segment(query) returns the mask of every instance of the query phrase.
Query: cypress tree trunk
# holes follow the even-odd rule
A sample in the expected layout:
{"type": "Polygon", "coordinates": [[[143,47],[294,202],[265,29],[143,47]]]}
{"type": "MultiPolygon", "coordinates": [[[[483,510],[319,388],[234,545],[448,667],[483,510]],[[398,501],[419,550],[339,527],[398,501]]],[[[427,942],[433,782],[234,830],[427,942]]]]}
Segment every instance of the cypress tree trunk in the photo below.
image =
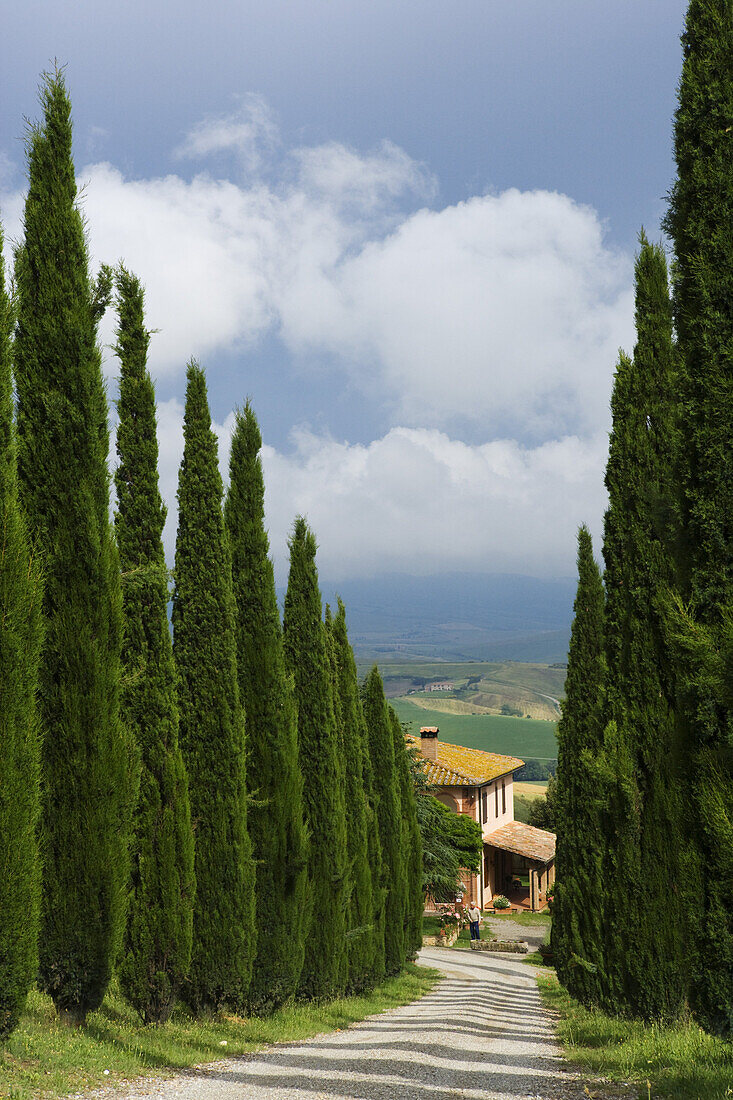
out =
{"type": "Polygon", "coordinates": [[[165,1022],[188,971],[191,955],[194,878],[194,851],[187,778],[178,741],[178,715],[172,645],[167,616],[168,586],[162,538],[166,512],[159,491],[154,385],[146,367],[149,335],[145,328],[143,290],[138,280],[121,267],[117,274],[118,309],[117,352],[121,366],[117,447],[119,462],[115,476],[117,492],[116,534],[123,577],[123,607],[125,622],[122,716],[142,752],[141,784],[133,834],[131,888],[124,948],[119,970],[122,990],[145,1022],[165,1022]]]}
{"type": "Polygon", "coordinates": [[[383,884],[386,891],[385,910],[385,966],[387,975],[398,973],[404,964],[405,956],[404,918],[405,912],[405,879],[403,866],[401,813],[398,778],[395,765],[394,738],[389,718],[380,673],[375,665],[363,685],[362,702],[369,741],[377,816],[383,861],[383,884]]]}
{"type": "Polygon", "coordinates": [[[552,942],[559,979],[576,998],[586,1003],[598,1003],[603,954],[602,933],[602,859],[606,841],[601,831],[595,762],[603,746],[603,732],[600,705],[604,679],[603,633],[604,595],[599,569],[594,559],[591,538],[587,528],[581,526],[578,537],[578,587],[574,607],[575,615],[570,640],[566,692],[561,720],[558,724],[558,764],[556,782],[557,846],[556,857],[557,880],[553,914],[552,942]]]}
{"type": "Polygon", "coordinates": [[[345,790],[347,835],[347,853],[350,870],[351,894],[347,920],[348,984],[350,990],[356,992],[366,989],[372,984],[376,945],[372,883],[373,866],[369,857],[368,832],[369,807],[364,779],[365,729],[359,693],[356,666],[352,649],[348,639],[344,604],[339,598],[337,615],[331,622],[335,677],[334,695],[339,705],[342,750],[345,760],[345,790]]]}
{"type": "Polygon", "coordinates": [[[618,812],[609,818],[610,862],[603,881],[609,905],[605,938],[609,981],[607,1003],[648,1018],[677,1016],[685,999],[685,973],[689,960],[680,895],[684,879],[680,756],[674,710],[674,688],[662,617],[663,600],[674,579],[669,551],[674,510],[672,394],[675,364],[666,260],[661,247],[650,245],[642,231],[636,267],[636,316],[637,338],[633,361],[621,356],[612,397],[613,423],[606,480],[610,500],[605,522],[605,642],[607,661],[607,717],[615,723],[616,744],[625,760],[625,795],[612,803],[618,812]],[[632,819],[636,821],[638,850],[632,855],[628,849],[632,819]]]}
{"type": "Polygon", "coordinates": [[[40,716],[43,728],[43,837],[44,864],[40,982],[69,1022],[79,1022],[101,1004],[121,942],[125,917],[125,894],[129,871],[128,846],[137,782],[134,748],[119,719],[120,658],[122,621],[119,567],[109,519],[108,426],[96,329],[110,291],[111,274],[105,269],[95,292],[90,282],[83,222],[75,204],[76,188],[71,152],[70,104],[61,75],[47,75],[40,91],[45,123],[31,127],[28,139],[29,185],[24,218],[25,239],[17,255],[18,323],[15,351],[18,402],[18,463],[20,492],[30,528],[45,547],[45,594],[46,634],[39,679],[40,716]]]}
{"type": "Polygon", "coordinates": [[[340,991],[339,983],[343,976],[346,947],[346,908],[349,887],[347,861],[346,820],[343,788],[339,784],[340,771],[338,738],[334,719],[330,671],[315,560],[316,548],[315,538],[302,517],[297,517],[290,541],[290,571],[284,607],[284,639],[286,660],[294,678],[298,717],[300,766],[303,777],[305,816],[310,835],[309,882],[312,905],[312,923],[306,942],[304,963],[299,985],[299,996],[310,999],[328,999],[340,991]]]}
{"type": "Polygon", "coordinates": [[[681,686],[679,712],[688,760],[689,786],[684,796],[695,804],[695,838],[699,852],[704,903],[699,926],[699,963],[692,989],[692,1005],[704,1026],[727,1036],[733,1031],[733,768],[730,751],[733,708],[728,687],[709,671],[727,640],[733,605],[733,374],[730,349],[733,345],[733,241],[729,230],[733,208],[733,9],[729,0],[691,0],[683,40],[683,66],[675,124],[675,149],[678,171],[665,224],[675,248],[674,311],[681,358],[680,401],[680,447],[683,500],[683,536],[678,555],[683,600],[687,610],[687,636],[678,639],[681,653],[707,648],[707,656],[698,652],[696,668],[681,686]]]}
{"type": "Polygon", "coordinates": [[[0,771],[0,1003],[0,1043],[14,1030],[37,972],[40,907],[40,866],[37,831],[40,808],[40,745],[35,698],[43,633],[41,613],[42,589],[39,567],[31,551],[26,526],[18,502],[15,435],[12,420],[11,334],[13,317],[7,293],[0,232],[0,547],[0,771]]]}
{"type": "Polygon", "coordinates": [[[176,548],[173,614],[174,652],[178,681],[181,747],[189,779],[189,791],[196,846],[195,864],[196,886],[191,967],[182,994],[194,1010],[208,1012],[224,1006],[241,1007],[248,989],[256,947],[254,869],[247,820],[244,712],[240,703],[236,660],[235,615],[230,551],[221,508],[223,488],[217,462],[217,442],[211,426],[204,373],[196,363],[189,364],[184,425],[184,454],[178,479],[179,521],[176,548]]]}
{"type": "Polygon", "coordinates": [[[247,999],[250,1011],[261,1014],[273,1011],[294,995],[302,969],[308,920],[307,838],[303,815],[303,783],[298,761],[298,731],[292,680],[287,673],[273,571],[264,524],[264,485],[260,453],[262,441],[255,415],[248,403],[243,413],[237,413],[230,460],[230,484],[224,508],[231,547],[234,591],[237,610],[237,649],[240,695],[247,717],[248,768],[252,786],[248,823],[257,870],[256,893],[257,953],[247,999]]]}
{"type": "Polygon", "coordinates": [[[422,919],[424,908],[424,898],[422,884],[422,842],[417,817],[415,794],[407,752],[404,731],[394,710],[390,705],[389,714],[394,740],[395,768],[398,780],[400,794],[402,847],[405,885],[404,946],[406,957],[414,959],[422,946],[422,919]]]}

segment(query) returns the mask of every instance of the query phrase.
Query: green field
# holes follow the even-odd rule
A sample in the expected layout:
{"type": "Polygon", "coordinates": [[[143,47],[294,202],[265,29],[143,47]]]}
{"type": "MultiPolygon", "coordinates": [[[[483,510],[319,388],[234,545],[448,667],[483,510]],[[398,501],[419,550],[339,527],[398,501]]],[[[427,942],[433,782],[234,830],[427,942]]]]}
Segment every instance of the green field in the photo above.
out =
{"type": "Polygon", "coordinates": [[[390,703],[401,721],[411,723],[413,733],[417,735],[421,726],[438,726],[442,740],[450,743],[525,759],[552,760],[557,759],[556,723],[548,721],[517,718],[500,715],[457,715],[424,709],[404,699],[391,699],[390,703]]]}

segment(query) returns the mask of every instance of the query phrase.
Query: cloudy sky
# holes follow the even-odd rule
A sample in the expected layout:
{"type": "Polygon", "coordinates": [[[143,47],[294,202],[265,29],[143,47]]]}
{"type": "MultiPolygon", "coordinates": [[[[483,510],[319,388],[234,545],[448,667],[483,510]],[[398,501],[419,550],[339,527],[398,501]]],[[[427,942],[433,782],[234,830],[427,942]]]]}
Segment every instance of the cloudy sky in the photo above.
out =
{"type": "MultiPolygon", "coordinates": [[[[145,1],[117,5],[79,0],[67,11],[47,0],[26,0],[5,13],[0,49],[0,215],[10,238],[19,236],[24,182],[23,119],[36,116],[38,74],[56,59],[65,66],[74,108],[75,157],[94,264],[123,258],[147,287],[148,325],[154,330],[150,363],[158,389],[162,484],[170,509],[167,544],[172,553],[186,362],[195,355],[206,368],[225,472],[232,409],[250,396],[263,426],[269,529],[279,575],[285,571],[287,531],[296,512],[306,513],[318,536],[321,574],[335,580],[390,571],[433,573],[458,570],[555,576],[573,573],[576,525],[584,521],[600,533],[610,388],[618,347],[633,348],[632,258],[640,224],[655,238],[672,178],[671,131],[685,0],[554,0],[273,0],[145,1]]],[[[113,397],[117,362],[108,350],[105,365],[113,397]]]]}

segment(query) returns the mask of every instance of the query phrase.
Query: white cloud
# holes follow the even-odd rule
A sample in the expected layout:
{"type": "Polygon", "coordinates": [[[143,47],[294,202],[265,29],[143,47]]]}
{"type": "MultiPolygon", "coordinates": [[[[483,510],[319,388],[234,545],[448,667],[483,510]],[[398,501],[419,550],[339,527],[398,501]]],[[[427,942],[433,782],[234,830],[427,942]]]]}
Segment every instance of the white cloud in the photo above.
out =
{"type": "Polygon", "coordinates": [[[314,306],[311,279],[288,287],[280,305],[284,337],[296,348],[324,349],[353,361],[372,386],[379,380],[396,399],[399,418],[412,423],[445,424],[457,416],[481,420],[489,433],[516,429],[546,438],[572,431],[590,432],[605,422],[612,369],[620,343],[631,343],[633,310],[629,259],[607,250],[596,213],[560,194],[509,191],[496,196],[485,196],[438,211],[422,210],[407,218],[385,239],[367,242],[357,254],[343,257],[326,276],[332,296],[328,316],[314,306]]]}
{"type": "Polygon", "coordinates": [[[294,454],[285,456],[265,446],[262,457],[268,486],[267,511],[275,560],[282,575],[285,569],[284,547],[293,516],[298,513],[306,515],[319,541],[319,569],[330,579],[392,571],[430,574],[445,569],[554,575],[573,574],[576,548],[575,533],[580,522],[597,523],[604,506],[603,472],[607,443],[605,432],[585,441],[571,436],[526,450],[513,440],[500,440],[472,447],[439,431],[398,427],[364,447],[300,433],[294,454]]]}
{"type": "Polygon", "coordinates": [[[436,180],[401,149],[389,141],[384,141],[374,154],[363,155],[338,143],[330,143],[316,147],[296,149],[293,155],[299,166],[299,184],[306,192],[324,196],[340,207],[347,207],[371,213],[399,198],[408,191],[427,200],[435,197],[437,190],[436,180]]]}
{"type": "MultiPolygon", "coordinates": [[[[280,581],[287,573],[287,540],[295,514],[305,514],[319,541],[318,563],[321,574],[331,580],[390,571],[431,574],[446,569],[486,572],[516,572],[534,575],[568,575],[574,571],[577,526],[584,521],[597,528],[604,505],[603,472],[607,443],[605,432],[585,441],[572,436],[527,449],[508,439],[472,447],[439,431],[398,427],[364,447],[304,432],[296,433],[291,455],[265,446],[262,453],[266,484],[266,511],[272,551],[280,581]]],[[[169,507],[165,538],[168,558],[172,563],[175,541],[177,472],[182,454],[182,404],[175,400],[158,405],[161,487],[169,507]]],[[[214,425],[219,439],[220,466],[226,482],[233,416],[222,424],[214,425]]]]}
{"type": "Polygon", "coordinates": [[[279,137],[278,128],[271,109],[262,96],[251,93],[242,97],[238,109],[228,116],[210,117],[199,122],[189,131],[184,140],[174,152],[177,157],[203,159],[219,153],[232,152],[236,154],[245,170],[250,173],[256,173],[277,145],[279,137]]]}
{"type": "MultiPolygon", "coordinates": [[[[362,446],[296,430],[292,454],[264,448],[268,522],[279,575],[285,575],[287,535],[295,513],[305,513],[319,538],[321,573],[333,579],[388,570],[430,573],[444,569],[562,574],[574,571],[575,530],[581,521],[598,527],[602,512],[608,400],[617,347],[633,343],[631,261],[607,248],[598,214],[560,194],[511,190],[436,209],[414,207],[435,194],[426,170],[388,142],[366,156],[333,143],[290,153],[280,172],[238,183],[205,175],[132,180],[108,163],[87,167],[84,203],[94,264],[123,259],[147,287],[147,322],[158,331],[150,348],[153,373],[181,377],[191,355],[202,360],[274,333],[297,360],[299,370],[326,365],[371,393],[382,394],[392,417],[382,437],[362,446]],[[485,443],[471,446],[455,436],[466,421],[485,443]]],[[[247,114],[204,124],[189,135],[185,148],[193,156],[238,149],[246,160],[268,129],[250,103],[247,114]]],[[[172,562],[175,533],[177,472],[182,452],[182,401],[175,399],[160,405],[161,487],[169,507],[165,546],[172,562]]],[[[19,235],[21,197],[10,193],[2,204],[9,235],[19,235]]],[[[232,416],[217,427],[225,470],[232,416]]],[[[282,398],[297,422],[297,384],[282,398]]],[[[111,343],[113,320],[108,316],[101,338],[111,343]]]]}
{"type": "MultiPolygon", "coordinates": [[[[180,374],[190,355],[206,358],[276,333],[305,370],[311,364],[340,372],[371,393],[381,394],[394,422],[455,429],[465,419],[479,425],[486,436],[515,433],[538,441],[575,433],[586,435],[607,424],[611,374],[619,346],[633,344],[631,259],[608,248],[597,213],[558,193],[510,191],[436,209],[403,210],[400,205],[429,197],[433,184],[422,167],[389,142],[367,155],[334,143],[292,151],[278,179],[241,184],[204,176],[130,180],[109,163],[85,168],[85,208],[96,262],[123,259],[146,284],[149,324],[160,331],[152,343],[153,371],[180,374]]],[[[260,99],[245,117],[210,121],[189,134],[188,148],[202,155],[239,143],[243,148],[262,127],[260,99]]],[[[111,341],[111,319],[103,337],[111,341]]]]}

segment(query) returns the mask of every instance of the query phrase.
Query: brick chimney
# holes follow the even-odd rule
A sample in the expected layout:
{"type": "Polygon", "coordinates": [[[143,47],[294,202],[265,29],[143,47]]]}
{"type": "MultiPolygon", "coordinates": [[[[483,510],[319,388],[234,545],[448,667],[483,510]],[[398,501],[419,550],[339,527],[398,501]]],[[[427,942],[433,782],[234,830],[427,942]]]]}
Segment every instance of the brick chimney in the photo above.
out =
{"type": "Polygon", "coordinates": [[[421,753],[424,758],[432,762],[436,762],[438,758],[438,747],[439,743],[438,739],[439,727],[423,727],[420,729],[421,747],[421,753]]]}

